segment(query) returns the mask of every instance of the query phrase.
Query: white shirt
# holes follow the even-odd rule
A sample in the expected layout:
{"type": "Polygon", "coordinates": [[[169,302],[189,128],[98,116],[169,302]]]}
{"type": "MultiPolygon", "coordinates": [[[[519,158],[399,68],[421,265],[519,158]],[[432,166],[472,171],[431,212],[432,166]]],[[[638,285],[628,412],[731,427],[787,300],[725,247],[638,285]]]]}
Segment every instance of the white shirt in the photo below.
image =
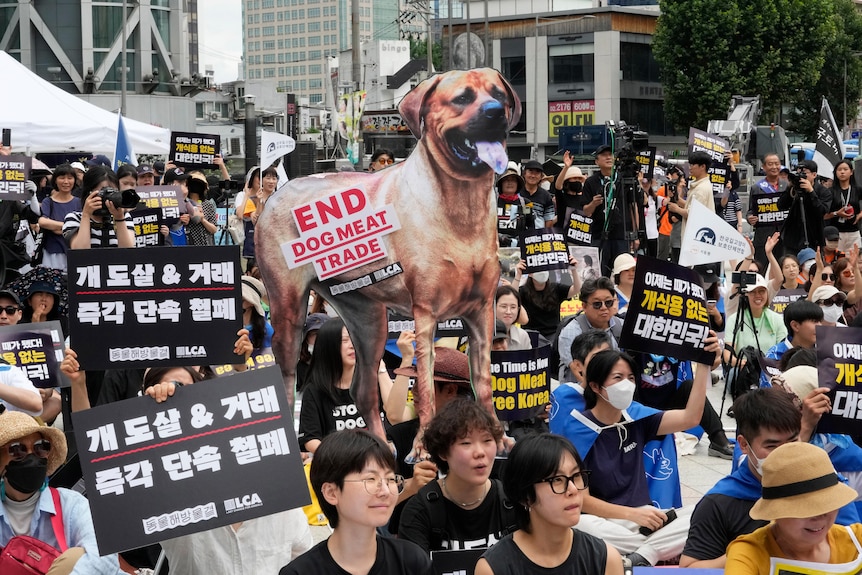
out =
{"type": "Polygon", "coordinates": [[[186,575],[243,575],[276,574],[285,565],[312,547],[313,541],[303,509],[294,509],[246,521],[235,531],[230,525],[161,542],[170,564],[171,572],[186,575]]]}
{"type": "MultiPolygon", "coordinates": [[[[39,391],[31,382],[23,370],[15,366],[4,364],[0,364],[0,385],[5,385],[14,388],[22,389],[30,391],[36,395],[41,403],[41,397],[39,391]]],[[[4,404],[9,411],[19,411],[34,416],[39,416],[43,410],[35,411],[30,411],[22,409],[7,401],[0,399],[0,403],[4,404]]]]}

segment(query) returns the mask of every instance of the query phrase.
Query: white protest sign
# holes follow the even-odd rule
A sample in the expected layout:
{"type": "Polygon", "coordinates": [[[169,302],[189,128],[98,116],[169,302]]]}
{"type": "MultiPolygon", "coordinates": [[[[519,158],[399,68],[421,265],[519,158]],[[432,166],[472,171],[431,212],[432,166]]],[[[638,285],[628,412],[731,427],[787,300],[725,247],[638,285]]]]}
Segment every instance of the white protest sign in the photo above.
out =
{"type": "Polygon", "coordinates": [[[263,130],[261,133],[261,159],[260,164],[263,170],[270,166],[281,157],[290,153],[295,149],[296,143],[294,139],[289,136],[273,132],[263,130]]]}
{"type": "Polygon", "coordinates": [[[682,241],[679,261],[679,265],[688,266],[743,259],[751,254],[750,247],[744,236],[714,212],[699,202],[690,202],[688,208],[688,221],[682,241]]]}

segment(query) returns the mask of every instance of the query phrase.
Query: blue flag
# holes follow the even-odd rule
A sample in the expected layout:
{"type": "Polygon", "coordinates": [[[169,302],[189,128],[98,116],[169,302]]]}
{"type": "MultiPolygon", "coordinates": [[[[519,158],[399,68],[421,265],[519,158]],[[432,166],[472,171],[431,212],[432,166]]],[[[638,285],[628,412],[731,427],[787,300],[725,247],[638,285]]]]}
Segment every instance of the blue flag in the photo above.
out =
{"type": "Polygon", "coordinates": [[[117,137],[113,165],[115,172],[122,164],[130,164],[137,167],[137,161],[127,132],[125,128],[122,115],[118,112],[118,122],[117,137]]]}

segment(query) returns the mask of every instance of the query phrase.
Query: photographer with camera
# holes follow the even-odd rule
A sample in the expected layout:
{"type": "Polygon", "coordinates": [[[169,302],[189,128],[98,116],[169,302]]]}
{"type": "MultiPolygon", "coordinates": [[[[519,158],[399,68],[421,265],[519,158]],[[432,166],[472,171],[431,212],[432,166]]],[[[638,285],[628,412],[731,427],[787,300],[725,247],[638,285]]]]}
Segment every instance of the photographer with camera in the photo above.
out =
{"type": "Polygon", "coordinates": [[[788,210],[781,232],[781,237],[785,250],[794,254],[805,247],[815,248],[824,246],[824,216],[828,210],[832,200],[831,191],[816,183],[817,163],[811,160],[802,160],[798,163],[797,172],[787,174],[790,186],[784,190],[778,200],[777,206],[779,210],[788,210]]]}
{"type": "MultiPolygon", "coordinates": [[[[678,167],[668,164],[663,164],[667,171],[667,181],[664,186],[660,187],[657,192],[658,200],[658,209],[657,213],[659,234],[658,241],[658,259],[665,261],[678,261],[679,251],[679,244],[676,248],[674,253],[673,244],[674,229],[676,226],[678,232],[681,219],[667,207],[670,202],[679,204],[682,196],[680,192],[684,182],[681,171],[678,167]]],[[[681,235],[677,234],[677,245],[681,240],[681,235]]]]}
{"type": "Polygon", "coordinates": [[[87,171],[83,180],[83,189],[86,195],[81,211],[72,212],[66,215],[62,229],[64,237],[71,249],[83,249],[109,247],[134,247],[135,243],[134,225],[128,211],[138,204],[137,195],[133,190],[119,191],[119,182],[114,172],[103,166],[94,166],[87,171]]]}

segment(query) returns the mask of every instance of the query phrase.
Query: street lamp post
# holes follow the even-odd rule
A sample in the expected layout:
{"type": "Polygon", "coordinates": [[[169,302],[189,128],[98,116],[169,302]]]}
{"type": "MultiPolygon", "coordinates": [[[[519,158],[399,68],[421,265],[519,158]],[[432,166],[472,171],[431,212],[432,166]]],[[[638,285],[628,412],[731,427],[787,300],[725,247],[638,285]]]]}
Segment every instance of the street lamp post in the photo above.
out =
{"type": "Polygon", "coordinates": [[[255,95],[246,94],[244,97],[245,118],[244,122],[245,134],[245,170],[247,174],[257,163],[256,119],[255,114],[255,95]]]}

